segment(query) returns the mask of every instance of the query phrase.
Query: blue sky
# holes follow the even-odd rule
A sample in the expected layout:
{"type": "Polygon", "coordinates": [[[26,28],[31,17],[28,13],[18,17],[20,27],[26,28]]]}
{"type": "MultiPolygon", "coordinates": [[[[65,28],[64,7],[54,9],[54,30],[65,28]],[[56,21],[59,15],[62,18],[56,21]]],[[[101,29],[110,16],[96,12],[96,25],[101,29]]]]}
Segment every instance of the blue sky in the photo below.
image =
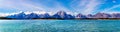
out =
{"type": "Polygon", "coordinates": [[[24,11],[24,12],[28,11],[32,12],[35,11],[39,11],[52,12],[56,13],[57,11],[61,11],[62,10],[63,11],[75,13],[90,14],[94,14],[99,12],[110,13],[119,13],[120,11],[120,0],[0,0],[0,13],[10,13],[24,11]]]}

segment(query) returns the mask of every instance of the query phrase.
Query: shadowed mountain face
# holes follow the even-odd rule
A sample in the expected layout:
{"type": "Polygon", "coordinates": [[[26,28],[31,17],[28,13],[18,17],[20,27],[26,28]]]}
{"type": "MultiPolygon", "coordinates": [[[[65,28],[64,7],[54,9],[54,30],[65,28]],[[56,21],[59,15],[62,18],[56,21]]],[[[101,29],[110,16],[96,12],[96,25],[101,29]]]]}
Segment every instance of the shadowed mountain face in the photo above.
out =
{"type": "Polygon", "coordinates": [[[85,15],[79,14],[75,17],[78,18],[87,18],[85,15]]]}
{"type": "Polygon", "coordinates": [[[54,19],[68,19],[81,18],[79,19],[86,18],[120,18],[120,13],[109,14],[105,13],[98,13],[94,15],[90,14],[86,15],[80,14],[76,15],[72,15],[65,13],[67,12],[62,11],[58,11],[57,13],[53,15],[49,15],[48,13],[42,14],[38,14],[34,13],[26,14],[23,12],[21,12],[21,13],[8,16],[7,17],[7,18],[20,19],[41,19],[39,18],[49,19],[53,18],[54,19]]]}
{"type": "Polygon", "coordinates": [[[50,18],[51,16],[47,13],[39,15],[41,19],[42,18],[50,18]]]}
{"type": "Polygon", "coordinates": [[[7,16],[7,18],[11,18],[18,19],[29,19],[38,18],[36,19],[41,18],[46,18],[44,19],[48,18],[61,19],[71,19],[75,18],[75,17],[71,15],[66,13],[67,12],[61,11],[60,11],[55,14],[51,16],[47,13],[43,14],[38,14],[34,13],[26,14],[23,12],[18,14],[7,16]]]}
{"type": "Polygon", "coordinates": [[[112,13],[112,18],[120,18],[120,13],[114,13],[113,15],[112,13]]]}
{"type": "Polygon", "coordinates": [[[26,19],[27,17],[26,18],[27,15],[23,12],[18,14],[7,16],[7,18],[11,18],[22,19],[26,19]]]}
{"type": "Polygon", "coordinates": [[[58,12],[52,16],[52,18],[56,18],[65,19],[70,19],[75,17],[71,15],[70,15],[63,11],[60,11],[58,12]]]}
{"type": "Polygon", "coordinates": [[[18,14],[7,16],[7,18],[8,18],[21,19],[30,19],[37,18],[35,19],[42,18],[49,18],[51,16],[47,13],[43,14],[38,14],[34,13],[26,14],[23,12],[18,14]]]}
{"type": "Polygon", "coordinates": [[[40,18],[40,16],[34,13],[32,13],[27,15],[26,14],[26,18],[31,18],[29,19],[34,18],[40,18]]]}
{"type": "Polygon", "coordinates": [[[94,15],[94,18],[111,18],[111,15],[104,13],[98,13],[94,15]]]}

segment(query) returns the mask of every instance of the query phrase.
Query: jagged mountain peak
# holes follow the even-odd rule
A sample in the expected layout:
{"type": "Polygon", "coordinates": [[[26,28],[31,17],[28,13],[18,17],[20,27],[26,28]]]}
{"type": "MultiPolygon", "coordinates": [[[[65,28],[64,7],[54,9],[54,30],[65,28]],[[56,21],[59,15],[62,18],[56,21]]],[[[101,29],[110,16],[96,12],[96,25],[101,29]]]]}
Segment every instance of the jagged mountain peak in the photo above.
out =
{"type": "Polygon", "coordinates": [[[27,14],[24,12],[22,12],[17,14],[6,16],[9,18],[14,18],[21,19],[25,19],[38,18],[60,18],[64,19],[77,18],[120,18],[120,13],[112,14],[102,13],[98,13],[94,15],[90,14],[86,15],[84,15],[80,13],[76,15],[67,14],[66,12],[62,11],[58,11],[58,12],[52,15],[48,14],[50,13],[38,14],[33,12],[28,14],[27,14]]]}
{"type": "Polygon", "coordinates": [[[59,15],[63,15],[68,14],[66,12],[62,11],[58,11],[57,14],[59,15]]]}

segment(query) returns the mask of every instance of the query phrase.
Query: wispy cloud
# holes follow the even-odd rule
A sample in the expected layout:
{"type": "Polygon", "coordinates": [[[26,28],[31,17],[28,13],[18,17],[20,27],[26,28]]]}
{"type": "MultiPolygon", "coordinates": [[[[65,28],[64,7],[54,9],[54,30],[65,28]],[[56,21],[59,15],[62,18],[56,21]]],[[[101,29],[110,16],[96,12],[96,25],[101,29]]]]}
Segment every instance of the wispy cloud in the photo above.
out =
{"type": "MultiPolygon", "coordinates": [[[[69,0],[69,2],[66,2],[64,3],[64,1],[57,1],[57,0],[0,0],[0,8],[2,8],[2,9],[8,9],[9,10],[9,9],[15,9],[15,11],[19,12],[19,11],[24,11],[25,13],[26,11],[30,11],[33,12],[33,11],[38,11],[41,12],[41,11],[49,12],[50,14],[53,14],[56,13],[58,11],[62,10],[62,11],[68,12],[69,14],[72,13],[72,14],[78,14],[78,13],[82,13],[82,14],[92,14],[93,12],[100,11],[101,12],[100,10],[96,10],[99,9],[100,6],[99,5],[104,4],[104,3],[101,2],[102,0],[69,0]],[[66,3],[67,5],[65,6],[66,3]],[[69,6],[71,6],[69,7],[69,6]],[[64,3],[64,4],[63,3],[64,3]],[[69,3],[69,4],[68,4],[69,3]],[[67,6],[67,7],[66,6],[67,6]]],[[[116,5],[110,8],[102,7],[102,8],[105,8],[105,10],[103,11],[102,12],[107,12],[118,7],[120,7],[120,5],[116,5]]],[[[117,3],[117,1],[114,0],[114,1],[111,0],[113,3],[117,3]]],[[[103,2],[110,1],[110,0],[103,0],[103,2]]],[[[105,4],[108,4],[108,3],[105,3],[105,4]]],[[[114,4],[111,4],[111,5],[114,5],[114,4]]],[[[14,11],[11,11],[14,12],[14,11]]],[[[110,2],[111,3],[111,2],[110,2]]],[[[107,6],[107,5],[106,5],[107,6]]],[[[2,11],[3,12],[3,11],[2,11]]],[[[5,12],[6,12],[6,11],[5,12]]],[[[0,12],[1,13],[1,12],[0,12]]],[[[8,12],[9,13],[9,12],[8,12]]]]}
{"type": "MultiPolygon", "coordinates": [[[[56,1],[53,2],[55,3],[51,3],[54,5],[52,8],[44,5],[41,5],[45,3],[40,3],[29,2],[25,2],[25,0],[1,0],[0,3],[0,8],[11,9],[16,9],[16,11],[19,11],[15,13],[7,13],[5,14],[0,12],[2,16],[3,15],[6,15],[19,13],[21,11],[22,11],[28,14],[32,12],[34,12],[40,14],[48,12],[49,14],[53,14],[57,12],[58,11],[62,10],[63,11],[70,12],[70,10],[65,7],[60,3],[56,1]],[[40,5],[37,5],[38,4],[40,5]],[[28,13],[28,11],[29,11],[29,12],[28,13]]],[[[46,3],[45,4],[49,4],[50,3],[46,3]]],[[[48,2],[51,0],[47,1],[48,2]]],[[[13,10],[13,12],[14,12],[14,11],[13,10]]]]}
{"type": "Polygon", "coordinates": [[[29,3],[24,2],[24,0],[3,0],[3,3],[1,0],[0,5],[1,8],[12,9],[17,9],[19,11],[23,11],[26,10],[24,11],[28,10],[26,11],[37,10],[44,10],[42,6],[36,6],[29,3]]]}
{"type": "MultiPolygon", "coordinates": [[[[119,5],[115,5],[110,8],[107,8],[100,12],[113,12],[112,9],[114,9],[120,7],[120,4],[119,5]]],[[[116,12],[114,11],[114,12],[116,12]]]]}
{"type": "MultiPolygon", "coordinates": [[[[80,1],[76,4],[72,6],[74,9],[81,13],[86,14],[90,14],[91,13],[98,8],[97,5],[98,7],[101,3],[99,1],[95,0],[82,0],[80,1]]],[[[76,2],[76,1],[75,0],[75,2],[76,2]]]]}
{"type": "Polygon", "coordinates": [[[40,11],[53,12],[55,13],[60,10],[67,11],[71,11],[65,7],[60,3],[56,1],[51,0],[47,1],[43,3],[38,3],[30,2],[26,2],[31,0],[1,0],[0,3],[0,8],[11,9],[15,9],[19,12],[20,11],[40,11]],[[52,7],[48,7],[48,5],[43,5],[45,4],[49,4],[51,3],[51,4],[54,6],[52,7]],[[52,4],[51,2],[49,1],[55,2],[53,3],[52,4]],[[48,3],[46,2],[50,2],[48,3]]]}
{"type": "Polygon", "coordinates": [[[96,10],[98,8],[97,5],[98,7],[101,3],[95,0],[91,0],[89,3],[89,5],[88,3],[85,7],[84,13],[89,14],[96,10]]]}

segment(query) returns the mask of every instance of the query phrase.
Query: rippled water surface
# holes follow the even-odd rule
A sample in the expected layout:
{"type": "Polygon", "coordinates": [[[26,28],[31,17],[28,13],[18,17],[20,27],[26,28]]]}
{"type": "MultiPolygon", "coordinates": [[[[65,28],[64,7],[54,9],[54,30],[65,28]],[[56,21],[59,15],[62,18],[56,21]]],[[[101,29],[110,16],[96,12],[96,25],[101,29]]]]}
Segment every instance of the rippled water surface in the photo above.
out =
{"type": "Polygon", "coordinates": [[[120,32],[120,20],[0,20],[0,32],[120,32]]]}

